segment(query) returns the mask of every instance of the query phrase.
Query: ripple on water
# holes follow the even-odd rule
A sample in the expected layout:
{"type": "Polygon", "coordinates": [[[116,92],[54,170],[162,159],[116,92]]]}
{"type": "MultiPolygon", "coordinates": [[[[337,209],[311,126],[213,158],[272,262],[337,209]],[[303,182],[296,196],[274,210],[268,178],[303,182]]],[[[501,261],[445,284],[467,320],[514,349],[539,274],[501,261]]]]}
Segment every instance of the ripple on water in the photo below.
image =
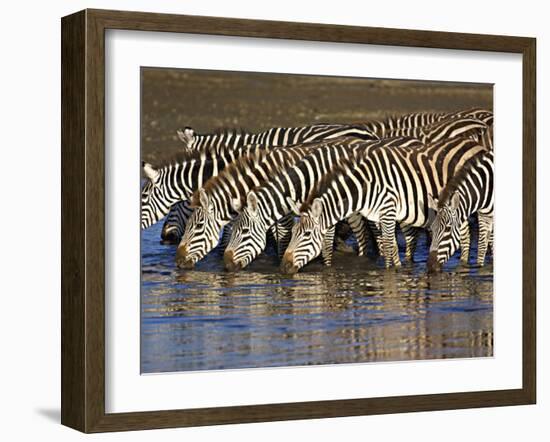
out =
{"type": "Polygon", "coordinates": [[[177,371],[387,361],[444,358],[486,357],[493,355],[493,263],[482,267],[461,265],[455,256],[438,275],[427,275],[425,265],[427,249],[424,241],[420,239],[415,264],[404,264],[399,271],[385,269],[377,262],[350,254],[336,254],[333,267],[327,269],[319,262],[311,263],[294,276],[289,277],[279,274],[277,258],[265,253],[245,270],[235,274],[224,272],[220,252],[213,251],[191,271],[177,269],[174,259],[176,246],[159,245],[161,222],[142,233],[141,346],[141,369],[143,373],[177,371]]]}

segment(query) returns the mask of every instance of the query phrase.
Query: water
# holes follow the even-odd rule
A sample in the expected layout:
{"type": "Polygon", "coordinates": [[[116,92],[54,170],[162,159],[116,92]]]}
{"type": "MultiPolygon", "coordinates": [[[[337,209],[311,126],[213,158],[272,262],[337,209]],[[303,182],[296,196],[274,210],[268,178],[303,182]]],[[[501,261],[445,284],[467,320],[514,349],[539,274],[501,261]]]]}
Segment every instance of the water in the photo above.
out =
{"type": "Polygon", "coordinates": [[[310,263],[296,275],[288,277],[278,272],[278,259],[271,253],[264,254],[241,273],[224,273],[220,251],[213,251],[191,271],[175,267],[175,246],[159,245],[161,222],[142,233],[141,373],[368,362],[455,358],[486,357],[493,355],[493,267],[491,262],[482,267],[460,265],[457,254],[445,267],[441,274],[426,275],[426,239],[420,238],[414,264],[405,264],[399,271],[383,269],[382,262],[337,251],[332,268],[326,268],[319,262],[310,263]]]}

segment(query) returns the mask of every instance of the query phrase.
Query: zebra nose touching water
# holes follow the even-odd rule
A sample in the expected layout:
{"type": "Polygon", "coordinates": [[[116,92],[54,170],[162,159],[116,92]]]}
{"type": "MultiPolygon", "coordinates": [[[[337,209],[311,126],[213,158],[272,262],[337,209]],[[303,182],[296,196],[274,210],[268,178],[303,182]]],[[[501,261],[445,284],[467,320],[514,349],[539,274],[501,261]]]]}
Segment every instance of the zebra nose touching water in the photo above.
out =
{"type": "Polygon", "coordinates": [[[218,242],[222,227],[233,220],[241,206],[241,201],[253,187],[258,186],[270,176],[279,172],[295,163],[312,149],[313,145],[302,145],[297,147],[276,148],[268,152],[262,152],[240,158],[215,177],[211,178],[194,196],[192,207],[196,207],[189,220],[177,252],[177,266],[185,268],[191,268],[209,252],[213,249],[218,242]]]}
{"type": "Polygon", "coordinates": [[[469,161],[465,165],[449,182],[441,194],[439,201],[433,199],[432,204],[437,207],[437,214],[432,226],[432,239],[427,266],[429,272],[438,272],[459,247],[460,238],[460,226],[474,214],[478,215],[479,232],[477,265],[483,265],[488,246],[492,245],[493,225],[493,201],[494,170],[492,152],[481,152],[469,161]]]}
{"type": "MultiPolygon", "coordinates": [[[[186,148],[183,161],[159,167],[143,165],[147,181],[142,190],[142,228],[146,228],[171,212],[163,228],[163,240],[174,243],[182,235],[176,254],[177,267],[191,269],[220,243],[220,233],[231,226],[231,235],[223,256],[224,269],[232,272],[244,269],[266,249],[268,235],[275,237],[282,273],[294,274],[320,254],[325,265],[331,265],[336,224],[347,221],[356,239],[358,255],[366,255],[370,229],[374,245],[386,267],[401,266],[396,238],[396,226],[400,228],[405,238],[406,259],[413,259],[417,232],[430,227],[430,222],[435,219],[431,230],[433,238],[427,265],[430,271],[437,271],[458,248],[467,260],[469,248],[468,216],[478,215],[480,230],[478,263],[483,264],[486,251],[492,240],[492,206],[465,208],[457,206],[458,199],[443,199],[447,186],[469,160],[480,152],[489,152],[492,148],[492,112],[479,110],[461,112],[423,116],[416,114],[371,125],[365,124],[350,126],[354,135],[268,148],[261,144],[234,149],[230,155],[220,154],[220,147],[194,152],[192,143],[186,148]],[[186,210],[173,226],[169,221],[177,209],[186,210]],[[453,224],[447,220],[452,214],[453,224]]],[[[461,195],[466,202],[473,198],[461,195]]]]}
{"type": "MultiPolygon", "coordinates": [[[[341,162],[338,168],[327,175],[320,186],[310,194],[303,206],[300,220],[293,230],[292,237],[281,266],[283,272],[294,273],[319,254],[324,233],[337,222],[356,212],[360,213],[368,219],[379,222],[381,232],[381,249],[386,268],[401,266],[396,238],[396,225],[423,228],[428,227],[430,220],[429,198],[434,195],[446,195],[455,186],[455,182],[463,176],[460,172],[463,167],[467,172],[477,156],[487,154],[486,149],[474,140],[459,138],[447,141],[429,144],[423,148],[401,149],[390,148],[382,142],[374,143],[371,149],[358,153],[350,160],[341,162]]],[[[483,196],[484,206],[471,206],[470,211],[462,210],[468,215],[454,216],[453,241],[455,251],[460,240],[459,236],[462,224],[467,222],[469,215],[477,212],[480,217],[480,235],[484,236],[480,244],[478,262],[484,264],[487,232],[491,231],[492,207],[492,183],[484,187],[477,174],[471,174],[464,180],[476,189],[471,192],[483,196]]],[[[445,242],[440,237],[438,225],[444,217],[442,213],[434,222],[435,247],[444,248],[445,242]]],[[[437,262],[444,262],[449,257],[443,254],[437,262]]],[[[437,268],[432,257],[430,263],[433,270],[437,268]]],[[[466,197],[465,201],[472,201],[474,197],[466,197]]]]}

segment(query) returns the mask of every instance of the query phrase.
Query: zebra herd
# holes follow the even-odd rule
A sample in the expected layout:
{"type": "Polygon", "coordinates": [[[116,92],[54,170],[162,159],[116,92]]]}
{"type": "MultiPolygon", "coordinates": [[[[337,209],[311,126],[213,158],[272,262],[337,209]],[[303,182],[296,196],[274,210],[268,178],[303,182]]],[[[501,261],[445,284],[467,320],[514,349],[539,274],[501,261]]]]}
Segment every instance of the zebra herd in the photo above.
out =
{"type": "Polygon", "coordinates": [[[183,146],[178,157],[166,164],[155,167],[147,163],[141,164],[147,179],[142,189],[141,206],[141,227],[146,229],[166,216],[162,232],[163,242],[179,243],[175,261],[180,268],[191,268],[221,242],[225,245],[224,262],[226,270],[235,271],[245,268],[266,248],[268,235],[275,239],[283,273],[294,273],[320,254],[326,266],[331,264],[337,226],[347,222],[356,239],[359,255],[365,255],[370,241],[387,267],[401,266],[396,235],[398,226],[404,236],[406,260],[413,260],[418,233],[425,228],[431,236],[428,263],[428,271],[437,271],[459,248],[462,262],[468,260],[470,248],[470,223],[473,215],[477,216],[479,228],[477,264],[482,266],[493,236],[493,113],[483,109],[470,109],[451,113],[415,113],[357,124],[319,124],[290,128],[275,128],[256,134],[233,130],[199,136],[190,127],[176,132],[183,146]]]}

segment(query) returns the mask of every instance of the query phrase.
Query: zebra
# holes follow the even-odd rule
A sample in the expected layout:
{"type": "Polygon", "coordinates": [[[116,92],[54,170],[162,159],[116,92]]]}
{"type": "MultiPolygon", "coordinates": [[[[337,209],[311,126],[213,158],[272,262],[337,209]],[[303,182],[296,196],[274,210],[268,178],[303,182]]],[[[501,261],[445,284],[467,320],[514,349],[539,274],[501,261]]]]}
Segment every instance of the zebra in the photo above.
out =
{"type": "MultiPolygon", "coordinates": [[[[265,248],[267,229],[277,220],[287,220],[289,212],[297,205],[304,201],[314,185],[337,164],[339,158],[348,158],[354,149],[369,146],[365,142],[357,140],[349,143],[330,143],[301,160],[298,164],[282,172],[281,176],[275,177],[249,193],[246,199],[247,203],[235,221],[230,239],[224,255],[225,266],[227,270],[234,271],[244,268],[265,248]]],[[[427,126],[409,128],[398,121],[394,123],[395,129],[388,133],[407,133],[425,143],[446,138],[477,135],[487,130],[487,124],[468,116],[440,120],[427,126]]],[[[360,256],[364,253],[367,241],[366,234],[361,215],[354,214],[347,220],[358,241],[360,256]]],[[[412,260],[416,242],[416,229],[402,226],[402,230],[406,240],[406,260],[412,260]]],[[[323,260],[327,266],[331,263],[332,242],[330,237],[335,234],[332,227],[327,233],[322,252],[323,260]]],[[[409,147],[420,147],[424,145],[419,141],[413,140],[404,141],[397,138],[388,142],[387,147],[404,146],[409,147]]],[[[373,222],[368,224],[378,238],[378,230],[373,222]]],[[[417,119],[426,114],[417,114],[417,119]]],[[[288,238],[281,244],[288,244],[288,238]]]]}
{"type": "MultiPolygon", "coordinates": [[[[432,143],[447,139],[461,137],[469,137],[476,141],[485,143],[484,134],[489,131],[490,126],[481,120],[470,117],[457,117],[441,120],[436,123],[427,126],[423,126],[406,128],[401,128],[390,131],[387,138],[403,136],[413,137],[417,138],[425,143],[432,143]]],[[[492,150],[492,145],[487,142],[486,149],[492,150]]]]}
{"type": "MultiPolygon", "coordinates": [[[[397,117],[390,117],[365,123],[349,124],[336,124],[318,123],[307,126],[293,127],[275,127],[259,133],[251,133],[243,130],[229,129],[222,129],[209,134],[197,134],[193,128],[187,127],[177,130],[177,134],[186,151],[200,151],[214,148],[227,163],[227,153],[247,145],[262,144],[266,147],[282,146],[317,141],[323,139],[329,140],[345,136],[357,137],[368,140],[400,135],[397,131],[405,129],[417,128],[436,123],[444,119],[468,116],[472,118],[483,118],[492,117],[492,112],[481,109],[471,109],[471,110],[448,113],[415,112],[397,117]]],[[[174,207],[174,213],[170,213],[164,223],[161,235],[162,241],[166,243],[178,243],[184,230],[186,221],[191,211],[187,202],[181,202],[174,207]]],[[[418,132],[411,135],[418,136],[418,132]]]]}
{"type": "Polygon", "coordinates": [[[142,188],[141,195],[141,228],[146,229],[167,215],[173,205],[181,201],[187,200],[192,196],[194,191],[210,178],[242,155],[263,150],[261,146],[245,146],[233,150],[225,155],[220,155],[218,150],[214,148],[209,148],[199,151],[184,151],[169,162],[155,167],[149,163],[142,162],[143,172],[147,179],[142,188]]]}
{"type": "Polygon", "coordinates": [[[178,267],[191,268],[211,250],[218,242],[221,229],[233,219],[242,204],[242,199],[248,192],[252,188],[259,185],[271,176],[279,173],[282,169],[290,166],[298,161],[316,147],[317,143],[311,143],[295,146],[277,147],[267,151],[259,151],[254,154],[243,156],[226,168],[219,174],[207,181],[205,185],[194,193],[192,201],[193,213],[188,221],[181,241],[178,247],[176,257],[176,263],[178,267]]]}
{"type": "MultiPolygon", "coordinates": [[[[415,137],[427,144],[451,138],[468,137],[484,146],[488,150],[493,150],[493,111],[481,108],[474,108],[447,113],[435,113],[419,112],[387,118],[378,122],[374,121],[365,125],[370,131],[377,134],[381,139],[402,136],[415,137]]],[[[418,229],[407,226],[400,226],[407,242],[406,253],[406,259],[412,261],[417,239],[418,229]]],[[[465,223],[462,227],[461,260],[467,262],[469,253],[469,239],[470,235],[469,224],[465,223]]],[[[381,235],[374,222],[368,222],[368,226],[375,238],[379,239],[381,235]]],[[[380,251],[380,244],[376,244],[380,251]]]]}
{"type": "MultiPolygon", "coordinates": [[[[492,151],[493,147],[492,140],[492,112],[482,109],[474,109],[466,111],[461,111],[451,114],[446,118],[426,126],[421,127],[399,128],[393,130],[387,135],[396,136],[412,136],[422,140],[425,144],[435,143],[442,140],[461,137],[467,137],[479,143],[487,149],[492,151]]],[[[407,242],[407,247],[406,260],[412,260],[417,239],[418,229],[413,227],[401,225],[401,227],[407,242]]],[[[465,223],[462,227],[461,244],[461,260],[467,262],[469,254],[470,232],[469,223],[465,223]]],[[[378,238],[381,238],[374,224],[369,222],[369,225],[373,231],[377,232],[378,238]]]]}
{"type": "Polygon", "coordinates": [[[396,224],[426,228],[430,220],[427,194],[438,195],[445,185],[467,160],[486,149],[475,141],[467,138],[458,138],[430,144],[423,148],[402,149],[387,148],[382,141],[373,144],[368,150],[359,153],[349,161],[345,161],[313,191],[302,205],[300,221],[293,227],[292,238],[281,263],[281,270],[286,273],[294,273],[319,254],[325,232],[337,222],[358,211],[368,219],[380,225],[383,256],[386,268],[400,265],[395,233],[396,224]]]}
{"type": "MultiPolygon", "coordinates": [[[[179,139],[183,144],[183,154],[191,155],[201,152],[216,152],[221,163],[226,165],[232,162],[246,146],[261,145],[265,148],[292,145],[300,143],[307,143],[324,139],[333,139],[345,136],[367,139],[377,139],[376,135],[360,124],[336,124],[318,123],[307,126],[291,127],[275,127],[259,133],[253,133],[235,129],[223,129],[207,134],[197,134],[190,126],[176,131],[179,139]]],[[[187,201],[183,201],[173,206],[164,223],[161,234],[161,239],[163,243],[177,244],[180,240],[185,228],[186,223],[192,211],[187,201]]]]}
{"type": "MultiPolygon", "coordinates": [[[[191,215],[193,210],[188,200],[180,201],[173,205],[165,220],[161,233],[161,244],[178,244],[180,241],[184,231],[187,221],[191,215]]],[[[231,228],[224,228],[221,240],[220,241],[220,247],[224,250],[230,238],[231,228]]]]}
{"type": "MultiPolygon", "coordinates": [[[[320,139],[334,139],[342,136],[357,137],[368,140],[377,139],[379,135],[374,131],[384,127],[388,130],[410,125],[439,120],[444,118],[445,114],[415,113],[396,118],[388,118],[377,123],[339,124],[320,124],[291,128],[273,128],[258,134],[253,134],[236,130],[228,130],[202,135],[196,134],[192,128],[186,128],[178,131],[178,136],[185,146],[184,151],[179,157],[183,162],[188,161],[198,166],[196,161],[211,163],[213,170],[210,174],[215,174],[240,156],[243,152],[247,152],[258,144],[244,144],[257,142],[265,148],[271,147],[271,143],[282,144],[286,143],[293,144],[300,142],[310,142],[320,139]]],[[[146,228],[153,224],[166,215],[177,201],[172,198],[166,198],[164,194],[182,193],[177,189],[172,189],[173,184],[168,180],[162,182],[144,186],[142,196],[146,198],[144,194],[151,193],[157,196],[150,199],[150,203],[142,206],[142,228],[146,228]],[[158,215],[152,216],[152,210],[156,211],[158,215]],[[169,199],[171,204],[166,206],[169,199]]],[[[183,201],[174,208],[175,214],[170,214],[164,224],[162,231],[164,235],[161,239],[166,242],[175,242],[184,230],[187,218],[184,214],[190,210],[183,201]]],[[[156,169],[148,163],[143,163],[144,171],[150,182],[157,179],[156,169]]],[[[191,192],[203,183],[188,184],[191,188],[191,192]]],[[[189,196],[181,198],[184,202],[189,196]]],[[[164,175],[171,175],[165,171],[164,175]]]]}
{"type": "Polygon", "coordinates": [[[492,152],[480,152],[466,163],[459,172],[446,185],[440,195],[439,199],[430,196],[429,205],[438,212],[431,226],[432,236],[427,267],[429,272],[440,270],[443,264],[452,256],[459,246],[460,227],[472,214],[477,213],[479,221],[479,233],[477,265],[484,265],[487,246],[492,240],[492,234],[494,199],[494,168],[492,152]]]}
{"type": "MultiPolygon", "coordinates": [[[[271,226],[284,219],[286,228],[284,241],[281,241],[284,250],[290,238],[292,222],[289,226],[288,219],[293,220],[295,206],[305,200],[310,192],[324,176],[345,159],[349,159],[355,154],[356,150],[368,148],[375,141],[351,140],[340,139],[332,142],[327,142],[289,168],[282,170],[280,174],[271,178],[246,194],[246,203],[235,220],[231,236],[224,254],[225,268],[230,271],[240,270],[245,267],[262,252],[266,245],[266,235],[271,226]]],[[[347,219],[359,244],[359,256],[365,253],[367,239],[365,233],[365,228],[361,216],[357,215],[347,219]]],[[[334,226],[327,232],[322,254],[326,265],[331,264],[334,226]]],[[[388,146],[397,146],[420,147],[424,145],[416,139],[397,138],[388,142],[388,146]]]]}
{"type": "Polygon", "coordinates": [[[186,150],[201,150],[205,148],[214,146],[221,150],[228,147],[241,147],[247,145],[260,144],[270,146],[285,146],[300,143],[308,143],[323,139],[332,139],[344,136],[363,137],[367,139],[379,138],[363,124],[332,123],[315,123],[310,125],[294,127],[274,127],[258,133],[253,133],[242,130],[228,129],[222,129],[210,134],[198,134],[190,127],[176,130],[178,137],[186,150]]]}
{"type": "MultiPolygon", "coordinates": [[[[417,112],[396,116],[391,116],[384,118],[363,123],[364,128],[369,131],[378,136],[379,139],[397,136],[404,136],[408,134],[399,134],[399,130],[414,128],[420,128],[426,126],[435,125],[440,122],[457,118],[468,118],[480,120],[487,125],[492,125],[492,111],[480,108],[471,108],[473,109],[462,110],[451,112],[417,112]]],[[[417,136],[417,134],[411,134],[411,136],[417,136]]]]}
{"type": "Polygon", "coordinates": [[[161,233],[161,242],[164,244],[175,244],[179,243],[188,219],[192,212],[189,201],[186,200],[175,203],[171,208],[165,220],[161,233]]]}

